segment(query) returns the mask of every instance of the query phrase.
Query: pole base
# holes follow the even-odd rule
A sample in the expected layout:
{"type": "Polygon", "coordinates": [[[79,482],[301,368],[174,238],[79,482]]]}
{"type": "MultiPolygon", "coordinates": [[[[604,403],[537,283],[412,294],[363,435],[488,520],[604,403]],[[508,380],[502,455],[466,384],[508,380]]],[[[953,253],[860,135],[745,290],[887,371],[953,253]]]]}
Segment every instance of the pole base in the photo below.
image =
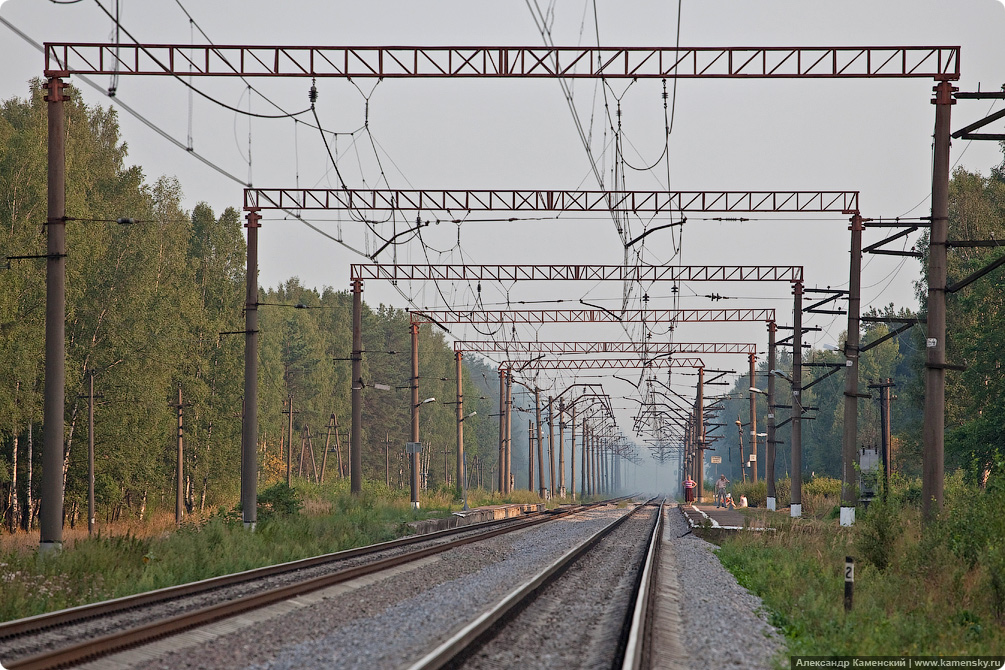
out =
{"type": "Polygon", "coordinates": [[[411,501],[411,508],[415,510],[421,509],[420,508],[420,502],[418,501],[411,501]]]}
{"type": "Polygon", "coordinates": [[[776,511],[776,497],[766,497],[766,506],[768,510],[772,511],[776,511]]]}
{"type": "Polygon", "coordinates": [[[245,521],[243,525],[245,530],[254,533],[255,531],[257,523],[253,521],[249,522],[245,521]]]}
{"type": "Polygon", "coordinates": [[[795,503],[790,505],[790,516],[793,518],[797,518],[801,517],[801,504],[795,503]]]}
{"type": "Polygon", "coordinates": [[[840,507],[840,526],[852,526],[855,521],[855,507],[840,507]]]}
{"type": "Polygon", "coordinates": [[[47,555],[60,552],[62,549],[62,542],[42,541],[39,546],[39,553],[43,555],[47,555]]]}

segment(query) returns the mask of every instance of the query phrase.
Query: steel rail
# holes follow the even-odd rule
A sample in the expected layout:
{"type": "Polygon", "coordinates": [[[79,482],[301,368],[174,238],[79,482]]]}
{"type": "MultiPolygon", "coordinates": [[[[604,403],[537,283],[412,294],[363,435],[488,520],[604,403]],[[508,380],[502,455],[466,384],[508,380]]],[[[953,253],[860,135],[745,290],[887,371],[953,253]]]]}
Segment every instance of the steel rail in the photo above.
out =
{"type": "MultiPolygon", "coordinates": [[[[524,519],[476,534],[358,566],[209,606],[79,643],[21,658],[4,660],[7,670],[38,670],[72,665],[162,638],[186,630],[360,577],[371,574],[499,535],[534,526],[624,499],[618,498],[524,519]]],[[[469,530],[482,523],[462,528],[469,530]]],[[[429,535],[419,536],[428,540],[429,535]]]]}
{"type": "Polygon", "coordinates": [[[449,664],[478,646],[484,635],[505,618],[530,602],[538,592],[556,579],[577,560],[594,547],[597,543],[644,507],[651,503],[654,498],[638,506],[633,510],[591,536],[583,542],[569,550],[542,571],[512,591],[493,607],[459,630],[417,662],[408,667],[408,670],[437,670],[449,664]]]}
{"type": "Polygon", "coordinates": [[[533,512],[523,516],[489,521],[422,534],[403,537],[388,541],[297,560],[219,576],[108,600],[55,611],[6,622],[0,623],[0,641],[17,637],[62,625],[75,623],[151,604],[156,604],[225,587],[338,561],[345,560],[463,533],[516,522],[542,514],[555,514],[547,512],[533,512]]]}
{"type": "Polygon", "coordinates": [[[641,670],[644,666],[646,649],[647,627],[650,621],[650,601],[658,566],[659,550],[663,527],[664,516],[666,512],[666,498],[660,505],[658,518],[653,531],[645,561],[638,582],[638,591],[626,640],[622,666],[622,670],[641,670]]]}

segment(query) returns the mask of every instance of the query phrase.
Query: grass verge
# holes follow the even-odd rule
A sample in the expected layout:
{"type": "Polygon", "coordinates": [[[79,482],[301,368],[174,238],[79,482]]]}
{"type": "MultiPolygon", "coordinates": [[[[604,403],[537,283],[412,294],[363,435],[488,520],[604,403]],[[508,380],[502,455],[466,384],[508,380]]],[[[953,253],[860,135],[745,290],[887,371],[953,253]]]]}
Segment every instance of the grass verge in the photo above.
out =
{"type": "Polygon", "coordinates": [[[892,491],[887,502],[876,501],[866,510],[858,508],[856,524],[846,529],[825,518],[791,519],[783,514],[750,510],[778,531],[769,533],[737,533],[724,540],[716,553],[741,584],[762,598],[771,622],[785,634],[791,655],[1005,655],[1005,480],[991,481],[986,489],[968,486],[958,474],[947,481],[945,510],[937,522],[924,529],[914,497],[916,483],[910,482],[892,491]],[[855,557],[854,607],[848,614],[843,607],[845,556],[855,557]]]}
{"type": "MultiPolygon", "coordinates": [[[[411,509],[408,492],[387,489],[383,484],[366,483],[361,496],[351,496],[346,480],[321,485],[300,481],[292,491],[283,484],[266,488],[260,492],[258,525],[255,533],[245,532],[238,510],[222,509],[207,519],[187,520],[180,528],[164,531],[164,524],[156,522],[146,527],[133,523],[123,534],[109,535],[107,531],[90,538],[83,536],[57,553],[41,557],[36,551],[37,543],[7,536],[0,554],[0,621],[8,620],[259,567],[385,541],[408,534],[407,522],[445,515],[462,508],[449,490],[422,492],[420,511],[411,509]]],[[[504,497],[477,490],[469,492],[469,505],[539,501],[528,491],[504,497]]]]}

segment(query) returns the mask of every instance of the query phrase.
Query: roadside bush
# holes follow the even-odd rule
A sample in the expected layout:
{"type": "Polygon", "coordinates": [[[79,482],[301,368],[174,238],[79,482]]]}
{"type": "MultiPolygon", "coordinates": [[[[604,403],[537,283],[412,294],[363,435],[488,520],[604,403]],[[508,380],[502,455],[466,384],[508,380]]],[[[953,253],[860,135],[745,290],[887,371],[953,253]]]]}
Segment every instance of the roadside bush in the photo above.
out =
{"type": "Polygon", "coordinates": [[[258,519],[263,522],[276,517],[286,516],[297,514],[303,507],[303,499],[298,491],[288,486],[284,481],[273,485],[265,489],[258,494],[258,519]]]}
{"type": "Polygon", "coordinates": [[[900,506],[889,500],[885,501],[877,497],[860,518],[856,519],[855,527],[856,531],[855,546],[858,555],[881,571],[885,570],[891,562],[896,543],[904,527],[898,511],[900,506]]]}

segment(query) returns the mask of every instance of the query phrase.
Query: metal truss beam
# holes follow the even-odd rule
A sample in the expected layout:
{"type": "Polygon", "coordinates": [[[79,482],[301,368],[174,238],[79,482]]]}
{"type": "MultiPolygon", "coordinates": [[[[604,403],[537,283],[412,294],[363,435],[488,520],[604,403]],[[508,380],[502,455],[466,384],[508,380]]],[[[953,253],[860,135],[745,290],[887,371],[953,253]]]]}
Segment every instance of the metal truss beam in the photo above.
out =
{"type": "Polygon", "coordinates": [[[484,212],[505,211],[609,212],[615,210],[649,214],[702,212],[715,213],[832,213],[852,214],[858,212],[859,191],[626,191],[531,190],[347,189],[249,188],[244,190],[244,209],[249,210],[331,210],[484,212]]]}
{"type": "Polygon", "coordinates": [[[150,75],[246,77],[438,78],[520,77],[537,78],[740,78],[930,78],[955,81],[960,76],[960,46],[771,47],[529,47],[507,46],[298,46],[78,43],[52,43],[44,45],[46,77],[75,73],[89,75],[150,75]]]}
{"type": "Polygon", "coordinates": [[[596,370],[619,369],[660,368],[705,368],[702,359],[693,357],[677,358],[666,357],[652,360],[621,358],[567,359],[548,359],[514,360],[505,362],[501,365],[519,372],[527,370],[596,370]]]}
{"type": "Polygon", "coordinates": [[[769,281],[803,282],[803,266],[634,266],[606,265],[421,265],[387,264],[352,264],[350,270],[351,280],[432,281],[498,281],[507,282],[530,281],[596,281],[677,282],[700,281],[769,281]]]}
{"type": "Polygon", "coordinates": [[[498,342],[485,340],[471,341],[458,341],[453,342],[454,352],[495,353],[502,352],[506,353],[585,354],[635,354],[649,357],[676,354],[756,354],[756,344],[748,343],[639,343],[627,341],[581,342],[557,341],[553,342],[531,341],[498,342]]]}
{"type": "Polygon", "coordinates": [[[410,312],[411,323],[437,323],[508,324],[583,323],[706,323],[733,322],[775,322],[775,309],[716,309],[674,310],[657,309],[649,310],[628,310],[624,312],[615,312],[598,309],[534,310],[495,310],[487,311],[431,310],[410,312]]]}

